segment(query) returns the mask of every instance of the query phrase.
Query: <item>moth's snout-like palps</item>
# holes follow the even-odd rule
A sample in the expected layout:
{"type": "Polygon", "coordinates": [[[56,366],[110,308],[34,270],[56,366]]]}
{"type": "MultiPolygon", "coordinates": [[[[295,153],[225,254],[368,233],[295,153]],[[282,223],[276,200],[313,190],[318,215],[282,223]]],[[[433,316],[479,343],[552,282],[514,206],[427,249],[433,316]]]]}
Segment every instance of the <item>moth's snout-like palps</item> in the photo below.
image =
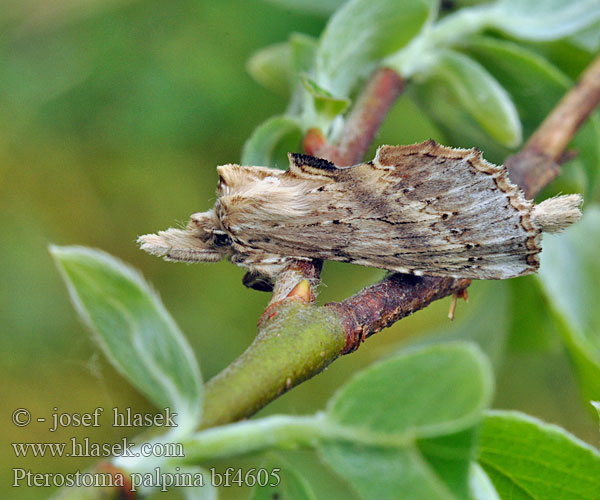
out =
{"type": "Polygon", "coordinates": [[[170,261],[199,262],[217,262],[227,256],[230,251],[231,241],[226,233],[220,228],[213,209],[206,212],[193,214],[190,219],[185,230],[171,228],[165,231],[160,231],[156,234],[150,234],[143,236],[138,239],[141,249],[170,261]]]}
{"type": "Polygon", "coordinates": [[[338,167],[328,161],[301,154],[291,154],[289,171],[260,167],[229,165],[217,167],[220,177],[214,209],[194,214],[185,230],[171,229],[138,238],[143,250],[170,260],[190,262],[213,262],[226,258],[268,281],[275,276],[292,260],[335,260],[417,275],[446,276],[476,279],[505,279],[532,273],[539,267],[542,232],[558,232],[581,218],[582,197],[576,194],[553,198],[536,205],[510,181],[506,168],[486,162],[477,149],[454,149],[428,141],[407,146],[381,146],[373,161],[351,167],[338,167]]]}

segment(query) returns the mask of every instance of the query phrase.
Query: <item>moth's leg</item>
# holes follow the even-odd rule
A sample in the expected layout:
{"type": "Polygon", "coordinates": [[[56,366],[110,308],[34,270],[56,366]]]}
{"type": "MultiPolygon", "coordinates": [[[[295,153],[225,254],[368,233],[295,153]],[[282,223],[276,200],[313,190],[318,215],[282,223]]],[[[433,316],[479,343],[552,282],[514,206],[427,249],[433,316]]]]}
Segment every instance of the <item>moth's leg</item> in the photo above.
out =
{"type": "Polygon", "coordinates": [[[457,292],[456,292],[452,295],[452,299],[448,315],[448,319],[452,320],[454,319],[454,315],[457,303],[458,298],[463,298],[467,303],[468,301],[468,293],[466,288],[457,292]]]}
{"type": "Polygon", "coordinates": [[[252,289],[260,291],[271,292],[273,291],[274,283],[272,278],[264,274],[254,271],[248,271],[244,276],[242,281],[245,286],[252,289]]]}

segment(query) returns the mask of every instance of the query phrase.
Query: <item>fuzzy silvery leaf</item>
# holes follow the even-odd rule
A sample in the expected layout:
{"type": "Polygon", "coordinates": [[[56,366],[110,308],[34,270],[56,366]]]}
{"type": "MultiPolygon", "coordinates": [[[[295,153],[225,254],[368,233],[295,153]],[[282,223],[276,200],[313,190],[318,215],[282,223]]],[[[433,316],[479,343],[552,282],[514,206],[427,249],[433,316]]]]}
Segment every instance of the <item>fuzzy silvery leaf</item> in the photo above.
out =
{"type": "Polygon", "coordinates": [[[375,69],[379,61],[402,48],[421,30],[425,23],[435,15],[438,2],[433,0],[373,0],[368,2],[361,0],[350,0],[331,17],[320,39],[316,54],[315,79],[318,85],[334,95],[346,98],[359,80],[365,77],[375,69]]]}
{"type": "Polygon", "coordinates": [[[553,40],[572,35],[589,27],[600,19],[600,3],[596,0],[499,0],[493,9],[488,24],[522,39],[537,40],[553,40]]]}
{"type": "Polygon", "coordinates": [[[155,404],[161,408],[169,407],[178,414],[176,420],[179,430],[192,428],[197,424],[201,415],[203,395],[203,386],[199,368],[190,346],[156,294],[137,271],[115,258],[101,251],[78,246],[64,247],[51,246],[50,250],[65,282],[72,300],[79,315],[92,331],[96,340],[114,367],[155,404]]]}

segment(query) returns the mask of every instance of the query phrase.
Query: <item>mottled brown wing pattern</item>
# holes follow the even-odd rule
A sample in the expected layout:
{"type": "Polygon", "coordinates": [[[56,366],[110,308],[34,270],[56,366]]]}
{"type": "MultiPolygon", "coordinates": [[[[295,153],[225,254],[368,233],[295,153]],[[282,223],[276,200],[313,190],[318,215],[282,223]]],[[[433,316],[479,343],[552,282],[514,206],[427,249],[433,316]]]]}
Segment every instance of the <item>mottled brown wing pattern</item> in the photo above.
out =
{"type": "Polygon", "coordinates": [[[206,212],[193,214],[185,231],[174,229],[138,238],[142,249],[170,260],[205,262],[227,258],[265,280],[276,276],[291,259],[318,259],[348,262],[416,275],[449,276],[478,279],[504,279],[531,273],[537,270],[542,231],[553,232],[563,229],[581,217],[579,195],[562,196],[534,205],[510,182],[506,168],[485,162],[478,150],[453,149],[428,141],[408,146],[382,146],[373,161],[352,167],[338,167],[325,160],[298,154],[290,154],[290,169],[286,172],[269,168],[226,165],[218,167],[220,177],[215,208],[206,212]]]}
{"type": "Polygon", "coordinates": [[[456,150],[430,142],[408,146],[382,146],[372,162],[352,167],[338,168],[328,162],[301,155],[292,155],[291,170],[278,176],[280,195],[268,192],[263,199],[257,199],[254,191],[249,198],[238,192],[236,200],[222,196],[220,218],[238,243],[239,250],[252,259],[262,254],[273,263],[277,255],[295,258],[317,258],[348,262],[406,273],[486,279],[498,279],[532,273],[538,266],[540,231],[529,221],[532,205],[508,179],[505,169],[486,162],[478,150],[456,150]],[[274,216],[272,206],[277,204],[281,217],[274,216]]]}

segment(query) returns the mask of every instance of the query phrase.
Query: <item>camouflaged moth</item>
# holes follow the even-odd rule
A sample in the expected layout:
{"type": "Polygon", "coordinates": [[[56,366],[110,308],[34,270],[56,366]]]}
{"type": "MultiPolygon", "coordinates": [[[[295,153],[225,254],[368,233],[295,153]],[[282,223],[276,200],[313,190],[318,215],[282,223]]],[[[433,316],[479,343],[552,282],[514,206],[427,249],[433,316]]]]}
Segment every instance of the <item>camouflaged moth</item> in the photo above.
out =
{"type": "Polygon", "coordinates": [[[509,179],[506,168],[486,162],[478,150],[453,149],[428,141],[406,146],[381,146],[373,161],[349,167],[338,167],[328,161],[301,154],[289,154],[290,170],[232,165],[219,166],[218,198],[213,209],[192,215],[186,230],[172,229],[138,238],[143,250],[173,261],[196,262],[215,262],[225,258],[267,280],[274,278],[292,260],[320,259],[347,262],[408,274],[483,279],[505,279],[532,273],[538,268],[542,233],[560,231],[580,218],[581,195],[571,195],[556,197],[537,204],[527,199],[509,179]]]}

